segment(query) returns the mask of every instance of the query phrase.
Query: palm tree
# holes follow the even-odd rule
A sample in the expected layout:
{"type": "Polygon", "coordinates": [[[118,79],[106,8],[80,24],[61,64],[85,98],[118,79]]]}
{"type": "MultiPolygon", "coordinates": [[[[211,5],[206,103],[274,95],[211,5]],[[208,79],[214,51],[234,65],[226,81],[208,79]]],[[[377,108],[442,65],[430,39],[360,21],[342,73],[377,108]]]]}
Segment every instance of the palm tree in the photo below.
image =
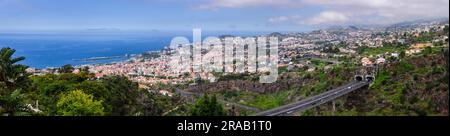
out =
{"type": "MultiPolygon", "coordinates": [[[[12,58],[12,56],[15,52],[15,50],[8,47],[0,49],[0,87],[7,90],[14,90],[18,88],[18,87],[22,88],[26,86],[27,85],[28,77],[29,74],[26,73],[27,66],[19,64],[14,64],[25,59],[25,57],[22,57],[12,58]]],[[[1,96],[1,91],[0,94],[1,96]]]]}
{"type": "Polygon", "coordinates": [[[14,64],[25,59],[24,57],[12,58],[12,56],[15,52],[15,50],[8,47],[0,49],[0,113],[6,113],[6,115],[14,115],[21,112],[26,111],[23,101],[23,97],[20,93],[21,88],[26,88],[28,84],[28,75],[26,72],[27,66],[19,64],[14,64]]]}
{"type": "Polygon", "coordinates": [[[9,116],[22,115],[26,115],[29,111],[28,107],[27,106],[24,101],[24,95],[22,94],[20,89],[16,89],[18,90],[15,90],[9,94],[2,96],[0,96],[0,113],[3,115],[0,115],[0,116],[5,115],[9,116]]]}

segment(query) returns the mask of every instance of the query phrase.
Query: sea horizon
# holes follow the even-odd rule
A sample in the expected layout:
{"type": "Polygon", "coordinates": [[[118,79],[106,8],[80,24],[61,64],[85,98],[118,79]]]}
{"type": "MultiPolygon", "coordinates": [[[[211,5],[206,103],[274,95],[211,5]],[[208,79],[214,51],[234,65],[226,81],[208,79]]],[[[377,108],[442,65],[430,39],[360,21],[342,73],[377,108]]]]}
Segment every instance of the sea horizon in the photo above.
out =
{"type": "MultiPolygon", "coordinates": [[[[27,58],[20,63],[31,67],[40,69],[54,67],[60,67],[64,65],[69,64],[76,66],[91,64],[102,64],[116,62],[121,62],[127,60],[127,57],[120,58],[90,61],[78,61],[81,59],[101,57],[124,56],[128,54],[139,54],[150,51],[158,51],[169,45],[172,38],[179,36],[187,37],[190,40],[192,40],[192,31],[125,31],[115,30],[111,31],[97,30],[90,30],[86,31],[8,31],[0,31],[0,47],[10,47],[16,50],[15,57],[22,56],[27,58]]],[[[202,37],[227,35],[244,36],[254,36],[268,34],[271,32],[266,32],[244,31],[240,32],[232,31],[204,31],[202,37]]]]}

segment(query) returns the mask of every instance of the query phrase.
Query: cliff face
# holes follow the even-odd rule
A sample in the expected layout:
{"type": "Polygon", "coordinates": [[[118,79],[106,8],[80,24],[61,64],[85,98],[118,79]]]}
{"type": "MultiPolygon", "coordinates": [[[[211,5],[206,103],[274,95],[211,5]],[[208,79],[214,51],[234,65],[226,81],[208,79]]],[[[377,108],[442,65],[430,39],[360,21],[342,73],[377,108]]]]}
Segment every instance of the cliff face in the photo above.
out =
{"type": "Polygon", "coordinates": [[[256,81],[238,80],[218,81],[220,82],[202,85],[192,86],[186,89],[185,90],[189,92],[195,92],[200,93],[211,92],[232,91],[242,90],[246,91],[255,92],[260,94],[277,92],[281,90],[284,90],[291,87],[299,87],[303,81],[299,79],[285,79],[283,80],[279,80],[278,82],[270,84],[263,84],[256,81]]]}

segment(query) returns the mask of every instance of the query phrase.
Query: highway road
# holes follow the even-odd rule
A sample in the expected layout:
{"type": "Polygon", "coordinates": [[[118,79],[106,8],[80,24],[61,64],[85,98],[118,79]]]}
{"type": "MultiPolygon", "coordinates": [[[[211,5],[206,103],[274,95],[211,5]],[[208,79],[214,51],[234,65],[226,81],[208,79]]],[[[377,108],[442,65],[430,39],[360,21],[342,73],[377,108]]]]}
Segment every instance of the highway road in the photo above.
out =
{"type": "MultiPolygon", "coordinates": [[[[352,82],[347,84],[326,92],[310,97],[307,98],[301,101],[289,104],[255,114],[254,116],[276,116],[289,115],[295,112],[303,111],[320,105],[327,102],[331,101],[335,99],[351,92],[359,89],[362,87],[369,85],[369,83],[367,82],[358,81],[354,81],[352,82]]],[[[222,102],[228,104],[233,105],[237,107],[253,111],[259,111],[259,109],[253,107],[247,106],[240,104],[229,102],[223,100],[219,100],[222,102]]],[[[194,96],[200,96],[203,94],[199,93],[187,92],[177,88],[176,91],[178,93],[183,97],[188,97],[192,98],[194,96]]]]}
{"type": "Polygon", "coordinates": [[[350,83],[339,87],[335,89],[322,93],[318,95],[307,98],[301,101],[282,106],[255,114],[254,116],[276,116],[287,115],[291,114],[295,112],[302,111],[309,109],[327,102],[331,101],[335,99],[351,92],[357,90],[362,87],[366,86],[370,83],[366,82],[354,81],[350,83]]]}

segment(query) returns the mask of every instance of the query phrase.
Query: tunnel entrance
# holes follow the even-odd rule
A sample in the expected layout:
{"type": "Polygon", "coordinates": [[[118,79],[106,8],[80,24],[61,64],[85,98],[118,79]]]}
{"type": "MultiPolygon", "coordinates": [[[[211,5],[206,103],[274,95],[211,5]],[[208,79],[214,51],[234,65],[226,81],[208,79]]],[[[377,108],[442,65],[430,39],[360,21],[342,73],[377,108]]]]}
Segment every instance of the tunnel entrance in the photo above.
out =
{"type": "Polygon", "coordinates": [[[374,77],[372,76],[366,76],[366,81],[369,82],[373,82],[374,81],[374,77]]]}
{"type": "Polygon", "coordinates": [[[357,75],[356,77],[355,75],[355,80],[358,81],[363,81],[363,77],[359,75],[357,75]]]}

